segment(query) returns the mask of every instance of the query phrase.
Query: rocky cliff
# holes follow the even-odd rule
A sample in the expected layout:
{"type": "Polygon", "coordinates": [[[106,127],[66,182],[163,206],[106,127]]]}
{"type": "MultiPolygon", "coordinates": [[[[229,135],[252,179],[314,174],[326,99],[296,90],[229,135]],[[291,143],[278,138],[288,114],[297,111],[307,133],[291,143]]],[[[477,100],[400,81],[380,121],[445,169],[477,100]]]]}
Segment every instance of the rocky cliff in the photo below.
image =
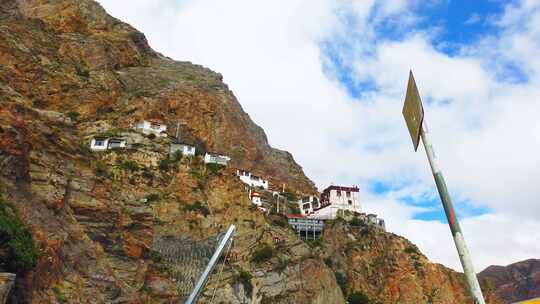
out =
{"type": "Polygon", "coordinates": [[[527,260],[511,264],[507,266],[490,266],[484,270],[479,274],[479,278],[491,286],[499,297],[507,303],[512,303],[537,297],[540,297],[540,259],[530,259],[527,260]]]}
{"type": "Polygon", "coordinates": [[[286,184],[288,188],[304,192],[314,192],[314,185],[304,174],[288,152],[273,149],[269,146],[264,131],[254,123],[242,109],[233,94],[223,82],[221,75],[202,67],[186,62],[176,62],[153,51],[148,45],[144,36],[125,23],[111,17],[94,1],[26,1],[4,0],[1,5],[0,57],[2,82],[11,90],[17,93],[24,103],[35,108],[64,113],[77,113],[79,123],[74,126],[82,137],[100,122],[114,122],[114,128],[126,128],[137,119],[152,118],[168,122],[172,135],[180,122],[182,139],[193,141],[206,150],[224,153],[232,157],[233,166],[250,169],[259,174],[271,178],[275,185],[286,184]]]}
{"type": "Polygon", "coordinates": [[[429,261],[403,238],[369,227],[361,228],[339,220],[329,224],[323,238],[312,243],[300,240],[281,215],[264,215],[251,206],[245,187],[234,174],[234,167],[249,168],[262,175],[272,177],[275,184],[286,183],[289,189],[307,193],[315,191],[313,185],[288,153],[273,149],[268,145],[264,132],[249,119],[219,75],[205,68],[185,62],[176,62],[151,50],[142,34],[110,16],[95,2],[88,0],[5,0],[0,2],[0,203],[0,271],[17,272],[17,280],[9,303],[172,303],[183,298],[206,261],[218,234],[234,223],[238,228],[233,247],[221,269],[216,270],[202,296],[201,303],[345,303],[345,299],[370,299],[384,303],[462,303],[468,300],[461,275],[429,261]],[[170,138],[144,136],[129,127],[139,119],[156,119],[167,123],[172,133],[180,122],[182,138],[202,149],[229,154],[234,159],[228,168],[205,165],[199,155],[189,158],[168,154],[170,138]],[[96,152],[88,150],[90,138],[102,134],[127,138],[130,145],[125,149],[96,152]]]}

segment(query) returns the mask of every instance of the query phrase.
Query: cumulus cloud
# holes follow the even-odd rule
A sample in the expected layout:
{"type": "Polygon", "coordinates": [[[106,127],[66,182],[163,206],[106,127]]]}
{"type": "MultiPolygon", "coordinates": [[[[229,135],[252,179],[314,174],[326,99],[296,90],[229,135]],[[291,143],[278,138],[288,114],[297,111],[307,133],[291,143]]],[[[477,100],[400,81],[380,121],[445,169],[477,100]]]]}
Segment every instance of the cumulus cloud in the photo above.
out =
{"type": "Polygon", "coordinates": [[[390,230],[408,237],[434,260],[460,270],[459,263],[447,225],[436,221],[413,220],[414,215],[426,208],[403,203],[403,197],[435,197],[433,182],[422,150],[415,154],[400,113],[409,69],[413,68],[425,105],[435,145],[458,206],[463,201],[490,209],[492,213],[464,219],[463,227],[478,270],[490,264],[504,264],[540,255],[540,237],[535,233],[540,227],[540,192],[537,186],[540,182],[540,110],[538,82],[540,74],[539,44],[540,38],[540,14],[536,1],[525,1],[507,6],[495,25],[501,30],[461,49],[457,55],[450,56],[436,49],[433,39],[439,28],[415,28],[420,17],[414,14],[417,1],[365,1],[291,0],[286,2],[242,0],[129,1],[98,0],[110,13],[143,31],[154,48],[168,56],[201,64],[220,72],[252,119],[264,128],[272,145],[291,151],[310,177],[321,187],[330,183],[357,184],[362,187],[366,209],[384,216],[390,230]],[[389,23],[401,25],[394,31],[407,34],[393,39],[378,30],[379,26],[389,23]],[[374,181],[382,181],[397,188],[384,193],[370,192],[369,184],[374,181]],[[359,96],[352,97],[346,89],[351,86],[366,86],[359,96]],[[343,81],[344,68],[349,74],[348,84],[343,81]]]}

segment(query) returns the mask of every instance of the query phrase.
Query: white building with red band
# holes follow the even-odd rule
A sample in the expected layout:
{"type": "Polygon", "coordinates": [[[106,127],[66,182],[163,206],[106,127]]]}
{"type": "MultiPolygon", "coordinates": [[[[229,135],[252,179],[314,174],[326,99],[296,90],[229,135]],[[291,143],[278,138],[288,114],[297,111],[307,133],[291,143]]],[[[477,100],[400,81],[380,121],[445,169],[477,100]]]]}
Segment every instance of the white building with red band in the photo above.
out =
{"type": "Polygon", "coordinates": [[[310,218],[330,219],[334,219],[338,216],[338,211],[346,211],[358,213],[362,212],[359,194],[359,188],[355,186],[352,187],[338,186],[333,185],[326,188],[322,193],[319,200],[315,196],[304,197],[298,202],[301,214],[310,218]]]}

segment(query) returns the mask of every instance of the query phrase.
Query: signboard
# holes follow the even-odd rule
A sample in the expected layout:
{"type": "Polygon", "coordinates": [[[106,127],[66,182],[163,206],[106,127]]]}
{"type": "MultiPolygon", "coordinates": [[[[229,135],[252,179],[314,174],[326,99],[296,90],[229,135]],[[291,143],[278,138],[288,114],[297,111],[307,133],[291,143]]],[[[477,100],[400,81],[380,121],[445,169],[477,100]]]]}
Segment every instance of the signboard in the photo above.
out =
{"type": "Polygon", "coordinates": [[[405,101],[403,109],[403,114],[410,134],[412,139],[415,151],[417,150],[420,140],[422,124],[424,117],[424,112],[420,96],[413,76],[412,71],[410,71],[407,90],[405,101]]]}

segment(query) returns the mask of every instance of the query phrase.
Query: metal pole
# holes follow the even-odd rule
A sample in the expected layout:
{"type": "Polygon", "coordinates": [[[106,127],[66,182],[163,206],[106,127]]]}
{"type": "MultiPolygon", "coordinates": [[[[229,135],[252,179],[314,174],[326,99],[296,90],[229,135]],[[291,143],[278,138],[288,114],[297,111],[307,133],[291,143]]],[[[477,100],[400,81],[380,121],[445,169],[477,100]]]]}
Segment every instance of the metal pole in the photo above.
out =
{"type": "Polygon", "coordinates": [[[446,183],[442,173],[438,166],[437,161],[431,141],[425,119],[424,119],[421,128],[421,136],[434,178],[449,224],[458,253],[470,291],[473,297],[474,304],[486,304],[475,272],[472,261],[468,250],[457,218],[455,212],[450,195],[448,191],[446,183]]]}
{"type": "Polygon", "coordinates": [[[189,297],[184,304],[195,304],[200,295],[202,291],[221,255],[227,244],[232,238],[236,229],[235,225],[231,225],[228,229],[225,235],[221,241],[218,247],[214,253],[206,268],[200,277],[192,292],[189,297]]]}

